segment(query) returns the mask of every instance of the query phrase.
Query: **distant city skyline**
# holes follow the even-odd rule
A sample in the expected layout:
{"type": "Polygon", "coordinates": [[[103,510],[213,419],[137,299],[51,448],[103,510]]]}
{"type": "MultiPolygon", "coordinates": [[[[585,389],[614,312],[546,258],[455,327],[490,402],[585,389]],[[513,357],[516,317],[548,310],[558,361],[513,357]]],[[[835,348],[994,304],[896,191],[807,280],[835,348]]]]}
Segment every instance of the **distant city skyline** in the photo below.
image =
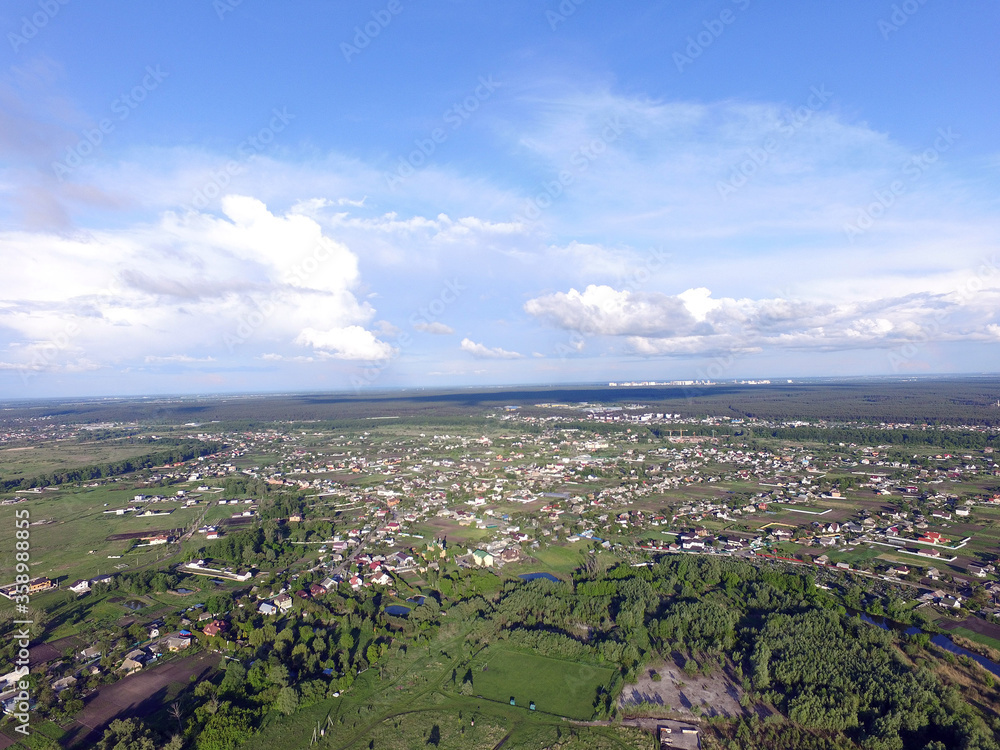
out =
{"type": "Polygon", "coordinates": [[[178,0],[167,7],[13,0],[0,9],[0,254],[5,284],[0,300],[0,398],[377,389],[629,381],[736,380],[997,372],[1000,337],[1000,173],[998,72],[993,55],[1000,8],[984,0],[958,4],[861,2],[773,6],[746,0],[657,5],[627,0],[611,8],[582,1],[414,4],[393,0],[345,4],[295,0],[277,7],[255,0],[178,0]]]}

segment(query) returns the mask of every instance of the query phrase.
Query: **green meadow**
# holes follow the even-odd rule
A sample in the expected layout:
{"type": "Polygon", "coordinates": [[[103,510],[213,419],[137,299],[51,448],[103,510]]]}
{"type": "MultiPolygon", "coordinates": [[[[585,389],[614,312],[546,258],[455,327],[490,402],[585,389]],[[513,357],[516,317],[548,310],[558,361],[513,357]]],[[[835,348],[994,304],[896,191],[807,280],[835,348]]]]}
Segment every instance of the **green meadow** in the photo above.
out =
{"type": "Polygon", "coordinates": [[[473,693],[487,699],[507,703],[514,696],[516,704],[527,709],[532,700],[536,705],[536,710],[585,721],[594,715],[594,702],[599,689],[608,685],[614,675],[611,669],[490,646],[476,658],[471,667],[473,693]]]}

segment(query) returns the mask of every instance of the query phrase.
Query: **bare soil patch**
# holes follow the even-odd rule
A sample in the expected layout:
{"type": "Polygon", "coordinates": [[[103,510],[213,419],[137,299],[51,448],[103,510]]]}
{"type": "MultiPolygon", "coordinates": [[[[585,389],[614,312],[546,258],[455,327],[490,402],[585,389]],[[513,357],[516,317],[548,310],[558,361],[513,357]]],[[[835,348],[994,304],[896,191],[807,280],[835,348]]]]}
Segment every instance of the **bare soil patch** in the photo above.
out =
{"type": "Polygon", "coordinates": [[[1000,640],[1000,626],[985,621],[976,617],[969,617],[961,621],[939,621],[938,624],[943,630],[952,630],[956,628],[961,627],[981,635],[1000,640]]]}
{"type": "Polygon", "coordinates": [[[239,517],[223,519],[219,524],[225,526],[240,526],[254,523],[258,519],[255,517],[247,517],[239,516],[239,517]]]}
{"type": "Polygon", "coordinates": [[[150,715],[160,708],[168,692],[167,687],[172,683],[189,684],[191,675],[195,675],[197,680],[203,679],[209,671],[218,665],[221,657],[214,653],[201,653],[150,668],[124,678],[116,683],[102,687],[93,695],[86,699],[84,708],[67,730],[67,735],[63,742],[66,747],[77,746],[92,747],[99,741],[107,724],[122,714],[137,717],[150,715]]]}
{"type": "Polygon", "coordinates": [[[62,657],[62,651],[52,644],[44,643],[32,647],[29,651],[29,661],[32,667],[54,661],[62,657]]]}
{"type": "Polygon", "coordinates": [[[707,676],[699,674],[690,678],[682,669],[683,660],[679,655],[675,660],[646,670],[634,684],[626,685],[621,694],[619,705],[628,713],[631,707],[647,704],[663,707],[664,712],[695,717],[694,707],[699,707],[701,716],[717,716],[734,717],[742,715],[744,710],[739,703],[744,691],[728,666],[707,676]],[[660,675],[660,680],[653,680],[653,672],[660,675]]]}

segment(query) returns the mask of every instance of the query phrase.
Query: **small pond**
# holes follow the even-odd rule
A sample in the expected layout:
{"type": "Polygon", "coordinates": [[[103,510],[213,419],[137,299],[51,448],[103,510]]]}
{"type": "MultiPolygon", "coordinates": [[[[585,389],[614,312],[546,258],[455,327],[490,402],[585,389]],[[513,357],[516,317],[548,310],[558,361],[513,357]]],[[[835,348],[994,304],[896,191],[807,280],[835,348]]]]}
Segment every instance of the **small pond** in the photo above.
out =
{"type": "Polygon", "coordinates": [[[520,574],[518,577],[525,581],[529,581],[539,579],[545,579],[559,584],[561,580],[550,573],[544,572],[535,572],[537,573],[520,574]]]}
{"type": "Polygon", "coordinates": [[[395,605],[390,605],[385,608],[385,613],[396,616],[407,616],[410,612],[410,608],[402,605],[394,604],[395,605]]]}

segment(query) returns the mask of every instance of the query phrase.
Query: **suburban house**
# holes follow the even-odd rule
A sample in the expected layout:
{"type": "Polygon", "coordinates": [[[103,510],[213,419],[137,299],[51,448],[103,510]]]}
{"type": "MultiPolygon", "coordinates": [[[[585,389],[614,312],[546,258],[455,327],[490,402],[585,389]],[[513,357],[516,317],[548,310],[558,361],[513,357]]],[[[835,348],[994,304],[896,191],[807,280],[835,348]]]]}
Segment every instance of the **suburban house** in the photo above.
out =
{"type": "Polygon", "coordinates": [[[90,582],[82,579],[75,582],[69,587],[71,591],[73,591],[78,594],[88,593],[91,589],[90,582]]]}
{"type": "Polygon", "coordinates": [[[141,649],[135,649],[127,654],[119,669],[124,671],[128,674],[131,674],[142,669],[148,657],[145,651],[141,649]]]}
{"type": "Polygon", "coordinates": [[[520,557],[520,549],[516,547],[506,547],[501,553],[501,560],[506,563],[519,561],[520,557]]]}
{"type": "Polygon", "coordinates": [[[64,690],[74,686],[77,682],[77,678],[71,675],[55,681],[51,684],[52,689],[57,695],[64,690]]]}
{"type": "Polygon", "coordinates": [[[49,578],[42,576],[29,581],[28,586],[28,593],[31,594],[55,588],[55,585],[49,578]]]}
{"type": "Polygon", "coordinates": [[[265,615],[276,615],[278,611],[278,607],[274,604],[270,602],[262,602],[258,608],[258,612],[265,615]]]}
{"type": "Polygon", "coordinates": [[[282,612],[286,612],[292,608],[292,598],[287,594],[281,594],[275,598],[274,603],[282,612]]]}
{"type": "Polygon", "coordinates": [[[481,549],[477,549],[472,554],[473,560],[476,565],[482,567],[493,567],[494,561],[493,555],[486,551],[481,549]]]}
{"type": "Polygon", "coordinates": [[[175,652],[189,647],[191,643],[191,639],[190,636],[173,636],[166,638],[164,642],[169,652],[175,652]]]}
{"type": "Polygon", "coordinates": [[[310,585],[309,593],[314,597],[318,597],[327,594],[327,589],[320,584],[314,583],[310,585]]]}
{"type": "Polygon", "coordinates": [[[219,635],[228,628],[228,624],[224,621],[216,619],[214,620],[203,629],[206,636],[214,636],[219,635]]]}
{"type": "Polygon", "coordinates": [[[410,567],[414,565],[414,558],[410,554],[403,551],[399,551],[392,556],[392,560],[397,567],[404,568],[410,567]]]}

